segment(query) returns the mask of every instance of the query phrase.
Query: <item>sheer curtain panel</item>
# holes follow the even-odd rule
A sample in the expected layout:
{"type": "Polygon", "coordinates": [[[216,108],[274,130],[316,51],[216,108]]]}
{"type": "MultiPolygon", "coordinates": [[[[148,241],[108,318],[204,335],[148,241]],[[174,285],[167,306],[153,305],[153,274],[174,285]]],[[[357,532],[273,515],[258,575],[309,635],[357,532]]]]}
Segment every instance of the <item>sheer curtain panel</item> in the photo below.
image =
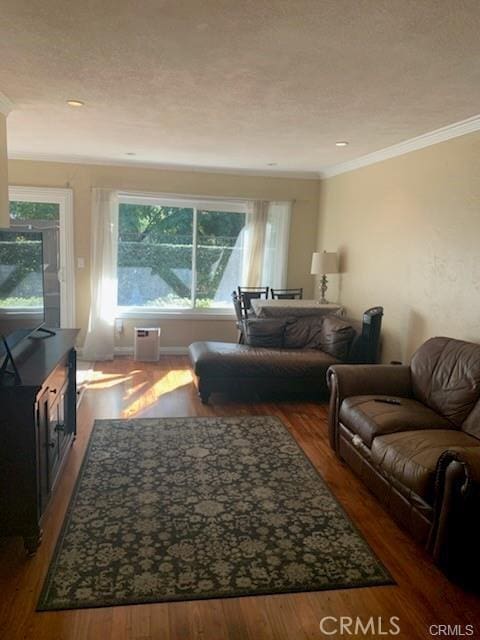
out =
{"type": "Polygon", "coordinates": [[[246,268],[245,286],[252,287],[264,286],[262,279],[262,270],[264,258],[266,231],[268,217],[269,201],[253,201],[248,203],[246,223],[246,250],[245,254],[246,268]]]}
{"type": "Polygon", "coordinates": [[[118,196],[116,192],[108,189],[94,188],[92,192],[91,229],[91,299],[88,329],[83,350],[83,358],[89,360],[112,360],[114,353],[114,326],[117,302],[117,255],[118,233],[118,196]]]}
{"type": "MultiPolygon", "coordinates": [[[[290,224],[292,203],[287,201],[280,202],[270,202],[268,208],[267,222],[265,232],[262,272],[262,281],[272,288],[287,288],[288,247],[289,249],[290,224]]],[[[298,283],[291,283],[291,286],[298,286],[298,283]]]]}
{"type": "Polygon", "coordinates": [[[251,287],[266,286],[277,288],[285,288],[287,284],[288,251],[292,203],[288,201],[254,201],[249,203],[246,224],[245,245],[246,249],[242,285],[251,287]]]}

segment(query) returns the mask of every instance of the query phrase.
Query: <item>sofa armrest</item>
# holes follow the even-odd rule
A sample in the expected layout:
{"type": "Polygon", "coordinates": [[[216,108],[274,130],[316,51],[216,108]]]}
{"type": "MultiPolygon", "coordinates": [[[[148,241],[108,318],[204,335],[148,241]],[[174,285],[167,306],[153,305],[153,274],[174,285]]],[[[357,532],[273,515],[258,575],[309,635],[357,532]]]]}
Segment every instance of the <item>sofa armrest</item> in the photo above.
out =
{"type": "Polygon", "coordinates": [[[478,554],[478,541],[480,534],[478,515],[480,503],[480,447],[464,447],[445,451],[437,462],[434,515],[428,546],[437,564],[451,577],[469,580],[471,576],[477,578],[480,567],[480,554],[478,554]]]}
{"type": "Polygon", "coordinates": [[[330,389],[329,424],[329,430],[330,444],[334,450],[338,452],[338,434],[339,412],[341,404],[346,397],[375,394],[408,397],[412,396],[410,367],[405,365],[364,365],[340,364],[330,366],[327,372],[327,382],[330,389]]]}
{"type": "Polygon", "coordinates": [[[448,467],[455,462],[462,468],[462,494],[466,494],[476,488],[480,488],[480,446],[474,446],[472,447],[460,447],[450,450],[445,451],[440,458],[438,462],[436,476],[437,491],[442,489],[445,481],[445,477],[448,467]]]}

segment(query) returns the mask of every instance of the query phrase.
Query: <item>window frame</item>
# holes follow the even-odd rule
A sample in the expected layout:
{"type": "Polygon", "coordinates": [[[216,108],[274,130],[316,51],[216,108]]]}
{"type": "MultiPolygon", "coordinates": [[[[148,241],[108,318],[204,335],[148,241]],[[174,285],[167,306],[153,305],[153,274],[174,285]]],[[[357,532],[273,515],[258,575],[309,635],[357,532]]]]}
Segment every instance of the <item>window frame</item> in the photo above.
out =
{"type": "Polygon", "coordinates": [[[73,202],[73,193],[72,188],[38,187],[10,185],[8,189],[9,201],[16,201],[38,203],[54,203],[59,205],[60,262],[59,278],[60,286],[60,327],[65,328],[74,328],[76,323],[75,269],[74,221],[73,202]]]}
{"type": "Polygon", "coordinates": [[[116,316],[120,319],[171,319],[222,320],[235,318],[233,307],[229,308],[214,307],[210,308],[199,308],[194,306],[196,299],[196,272],[197,232],[198,210],[206,210],[247,214],[247,200],[240,199],[193,196],[189,197],[169,194],[140,194],[128,192],[118,192],[118,206],[125,204],[144,206],[167,206],[183,208],[189,208],[193,209],[192,260],[192,287],[191,300],[192,306],[187,308],[162,308],[135,306],[117,306],[116,316]]]}

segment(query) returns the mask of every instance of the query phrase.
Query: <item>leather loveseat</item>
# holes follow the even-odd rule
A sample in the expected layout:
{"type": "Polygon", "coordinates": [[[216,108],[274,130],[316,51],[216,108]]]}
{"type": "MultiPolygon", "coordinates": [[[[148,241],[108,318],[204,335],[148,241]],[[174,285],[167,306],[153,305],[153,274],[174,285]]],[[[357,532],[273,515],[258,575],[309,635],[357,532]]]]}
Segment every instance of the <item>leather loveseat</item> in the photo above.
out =
{"type": "Polygon", "coordinates": [[[313,393],[318,396],[327,396],[326,372],[330,365],[342,362],[377,362],[381,322],[383,311],[382,307],[374,307],[364,313],[362,323],[334,316],[301,317],[278,319],[254,319],[245,323],[245,344],[240,344],[210,341],[191,343],[189,353],[195,375],[195,380],[202,402],[207,403],[212,392],[232,392],[240,389],[255,393],[269,392],[280,393],[313,393]]]}
{"type": "Polygon", "coordinates": [[[331,445],[339,457],[346,462],[380,500],[399,523],[408,529],[419,542],[423,543],[446,572],[463,576],[479,568],[480,510],[480,345],[438,336],[425,342],[412,357],[410,365],[387,365],[365,366],[334,365],[327,372],[330,389],[329,432],[331,445]]]}

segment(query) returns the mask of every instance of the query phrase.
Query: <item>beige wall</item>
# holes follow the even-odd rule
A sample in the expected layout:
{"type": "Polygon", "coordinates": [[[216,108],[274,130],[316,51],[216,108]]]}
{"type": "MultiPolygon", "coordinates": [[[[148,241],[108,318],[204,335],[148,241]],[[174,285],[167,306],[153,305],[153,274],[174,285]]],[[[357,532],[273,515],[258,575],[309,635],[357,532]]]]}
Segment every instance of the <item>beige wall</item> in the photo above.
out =
{"type": "Polygon", "coordinates": [[[8,173],[7,150],[6,127],[6,117],[0,112],[0,227],[8,226],[9,222],[8,205],[8,173]]]}
{"type": "MultiPolygon", "coordinates": [[[[90,210],[91,188],[95,186],[128,190],[214,196],[239,197],[278,200],[295,200],[293,211],[289,249],[288,286],[303,286],[307,296],[313,293],[313,281],[309,274],[311,254],[315,247],[318,212],[318,182],[314,180],[264,177],[184,171],[177,171],[124,167],[10,160],[9,165],[9,181],[11,185],[32,186],[72,187],[74,193],[75,241],[75,257],[85,257],[86,269],[76,271],[77,325],[82,328],[81,341],[88,320],[89,296],[90,210]]],[[[176,320],[147,321],[150,326],[162,325],[162,346],[168,347],[187,346],[191,341],[203,339],[235,340],[236,334],[232,320],[209,321],[201,320],[176,320]]],[[[139,319],[127,321],[125,334],[117,341],[121,347],[133,344],[132,326],[145,326],[146,320],[139,319]]]]}
{"type": "Polygon", "coordinates": [[[359,315],[367,307],[379,304],[385,307],[383,361],[397,359],[406,361],[414,350],[428,337],[442,335],[480,342],[480,134],[474,133],[326,180],[321,183],[319,233],[319,248],[341,251],[342,274],[331,278],[331,298],[339,297],[349,313],[359,315]]]}

